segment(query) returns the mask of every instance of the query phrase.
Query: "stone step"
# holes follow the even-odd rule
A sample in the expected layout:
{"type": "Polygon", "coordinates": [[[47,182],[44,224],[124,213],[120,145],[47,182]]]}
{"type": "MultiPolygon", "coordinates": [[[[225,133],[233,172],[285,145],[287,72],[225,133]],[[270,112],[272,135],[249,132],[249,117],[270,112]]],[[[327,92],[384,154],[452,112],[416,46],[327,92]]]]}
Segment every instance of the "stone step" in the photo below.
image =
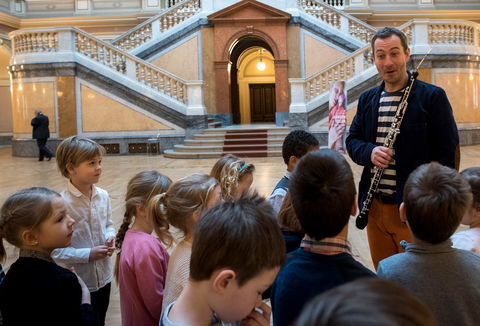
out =
{"type": "Polygon", "coordinates": [[[227,154],[231,154],[241,157],[253,157],[282,156],[282,145],[285,137],[290,132],[290,128],[281,127],[259,126],[256,128],[241,129],[237,127],[232,127],[212,128],[204,130],[202,134],[195,134],[192,139],[186,139],[183,145],[177,145],[172,149],[164,151],[164,156],[171,158],[217,158],[227,154]]]}
{"type": "MultiPolygon", "coordinates": [[[[225,139],[226,135],[227,134],[221,133],[210,133],[206,134],[196,134],[192,136],[196,140],[209,140],[207,139],[214,140],[225,139]]],[[[264,134],[256,133],[237,133],[233,136],[228,135],[229,139],[231,136],[232,138],[245,136],[245,138],[260,138],[256,136],[262,136],[260,137],[264,138],[264,134]]],[[[278,132],[267,133],[268,138],[272,137],[273,138],[279,138],[284,139],[288,133],[278,132]]]]}
{"type": "Polygon", "coordinates": [[[232,154],[238,157],[281,157],[282,155],[282,151],[280,150],[259,151],[252,150],[250,151],[225,151],[222,153],[227,154],[232,154]]]}
{"type": "Polygon", "coordinates": [[[204,146],[199,146],[179,145],[175,145],[174,150],[177,152],[199,152],[203,153],[208,152],[216,152],[237,151],[245,151],[250,150],[267,151],[272,150],[276,151],[281,150],[282,146],[281,144],[275,144],[271,145],[267,144],[256,144],[252,145],[251,144],[247,145],[226,145],[204,146]]]}
{"type": "Polygon", "coordinates": [[[218,158],[222,156],[222,152],[206,152],[202,153],[198,152],[176,152],[175,150],[169,149],[164,151],[164,157],[171,158],[187,159],[189,158],[193,159],[204,158],[218,158]]]}
{"type": "Polygon", "coordinates": [[[222,123],[217,121],[215,122],[208,122],[208,128],[220,128],[222,125],[222,123]]]}
{"type": "Polygon", "coordinates": [[[241,129],[233,127],[225,127],[213,129],[205,129],[203,132],[206,134],[210,133],[229,132],[252,132],[262,130],[266,130],[270,133],[271,132],[283,132],[287,135],[291,130],[291,128],[285,127],[275,127],[271,126],[273,127],[261,127],[257,128],[241,129]]]}
{"type": "Polygon", "coordinates": [[[192,152],[194,153],[188,152],[177,152],[174,150],[165,150],[164,157],[171,158],[189,158],[193,159],[204,158],[218,158],[226,154],[232,154],[238,157],[281,157],[282,155],[281,151],[248,151],[238,152],[234,151],[228,152],[192,152]]]}
{"type": "MultiPolygon", "coordinates": [[[[231,139],[226,142],[229,144],[245,144],[266,143],[270,145],[274,144],[278,144],[282,145],[285,138],[275,138],[259,139],[246,139],[248,140],[240,139],[231,139]]],[[[191,146],[221,146],[225,143],[223,139],[216,139],[208,140],[210,139],[205,140],[201,139],[200,140],[194,139],[188,139],[184,141],[184,145],[191,146]]]]}

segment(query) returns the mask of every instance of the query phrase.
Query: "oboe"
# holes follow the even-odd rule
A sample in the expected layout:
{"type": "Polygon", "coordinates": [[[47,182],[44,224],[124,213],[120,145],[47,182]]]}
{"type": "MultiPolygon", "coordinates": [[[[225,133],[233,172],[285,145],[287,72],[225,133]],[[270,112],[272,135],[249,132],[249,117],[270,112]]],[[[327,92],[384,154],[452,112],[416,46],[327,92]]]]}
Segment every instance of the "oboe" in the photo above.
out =
{"type": "MultiPolygon", "coordinates": [[[[418,74],[417,70],[411,71],[409,83],[403,94],[395,116],[384,142],[383,146],[392,149],[394,145],[396,138],[400,132],[400,127],[407,107],[410,94],[418,74]]],[[[371,182],[367,195],[360,212],[356,219],[356,227],[363,230],[368,224],[368,216],[372,201],[373,195],[376,193],[385,168],[375,166],[373,170],[374,175],[371,182]]]]}

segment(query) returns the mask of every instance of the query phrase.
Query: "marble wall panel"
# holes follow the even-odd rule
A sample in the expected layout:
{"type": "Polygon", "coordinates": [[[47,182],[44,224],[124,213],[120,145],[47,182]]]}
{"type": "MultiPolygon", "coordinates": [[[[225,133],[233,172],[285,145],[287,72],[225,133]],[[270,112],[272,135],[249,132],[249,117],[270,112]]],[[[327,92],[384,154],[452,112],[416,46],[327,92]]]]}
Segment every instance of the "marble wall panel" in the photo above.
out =
{"type": "Polygon", "coordinates": [[[78,134],[77,128],[76,109],[75,79],[75,77],[71,76],[58,76],[57,79],[57,97],[58,113],[59,135],[61,137],[67,137],[72,136],[78,134]]]}
{"type": "Polygon", "coordinates": [[[202,72],[201,78],[204,82],[203,86],[204,94],[204,104],[209,114],[213,114],[217,113],[216,109],[215,88],[215,74],[214,59],[215,61],[214,51],[210,50],[214,48],[214,33],[212,28],[201,28],[201,35],[202,39],[201,44],[202,72]]]}
{"type": "Polygon", "coordinates": [[[198,69],[198,37],[194,37],[189,40],[181,44],[176,47],[161,54],[151,62],[153,64],[186,80],[199,80],[198,69]]]}
{"type": "Polygon", "coordinates": [[[56,110],[55,106],[56,102],[56,86],[54,81],[33,81],[25,82],[21,80],[17,80],[12,87],[12,108],[13,130],[14,133],[31,133],[32,129],[30,123],[34,115],[34,110],[39,109],[50,118],[50,132],[56,132],[56,110]]]}
{"type": "Polygon", "coordinates": [[[123,104],[84,85],[81,85],[82,125],[82,131],[87,132],[123,131],[158,130],[168,130],[172,128],[156,121],[151,118],[136,111],[123,104]]]}
{"type": "Polygon", "coordinates": [[[304,34],[304,49],[305,71],[305,77],[308,77],[318,72],[329,65],[346,55],[344,53],[323,42],[322,41],[307,34],[304,34]]]}
{"type": "Polygon", "coordinates": [[[299,26],[287,26],[287,42],[288,64],[288,78],[298,78],[302,77],[301,74],[301,68],[300,37],[300,30],[301,30],[299,26]]]}
{"type": "Polygon", "coordinates": [[[446,92],[452,106],[457,124],[460,123],[480,122],[480,73],[472,71],[471,73],[455,72],[443,72],[437,71],[434,76],[436,85],[443,88],[446,92]]]}
{"type": "Polygon", "coordinates": [[[5,133],[12,133],[12,109],[11,105],[10,86],[0,86],[0,134],[5,133]]]}

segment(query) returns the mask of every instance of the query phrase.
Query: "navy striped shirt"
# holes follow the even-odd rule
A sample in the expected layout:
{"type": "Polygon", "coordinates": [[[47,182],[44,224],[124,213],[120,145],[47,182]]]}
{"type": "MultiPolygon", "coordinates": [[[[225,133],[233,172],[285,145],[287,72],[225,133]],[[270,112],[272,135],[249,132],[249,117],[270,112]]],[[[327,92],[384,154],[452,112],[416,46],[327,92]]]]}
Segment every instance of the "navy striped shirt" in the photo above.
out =
{"type": "MultiPolygon", "coordinates": [[[[378,122],[376,142],[376,146],[383,146],[387,135],[389,131],[394,118],[404,90],[404,89],[394,92],[389,92],[383,91],[380,98],[378,117],[378,122]]],[[[396,191],[396,172],[395,161],[392,161],[387,168],[385,168],[378,187],[378,191],[385,194],[394,194],[396,191]]]]}

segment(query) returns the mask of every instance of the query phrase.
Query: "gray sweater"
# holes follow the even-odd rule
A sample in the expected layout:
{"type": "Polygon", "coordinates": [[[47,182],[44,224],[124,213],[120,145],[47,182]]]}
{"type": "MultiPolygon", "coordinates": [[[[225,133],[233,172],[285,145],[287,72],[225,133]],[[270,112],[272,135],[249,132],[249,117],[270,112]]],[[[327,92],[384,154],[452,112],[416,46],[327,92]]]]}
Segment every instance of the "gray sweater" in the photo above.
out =
{"type": "Polygon", "coordinates": [[[478,306],[480,299],[480,257],[467,251],[451,248],[452,242],[448,240],[437,245],[408,243],[405,248],[406,252],[395,255],[381,261],[378,270],[378,277],[393,280],[399,283],[428,305],[438,320],[440,326],[460,325],[464,326],[475,325],[480,325],[480,310],[478,306]]]}

